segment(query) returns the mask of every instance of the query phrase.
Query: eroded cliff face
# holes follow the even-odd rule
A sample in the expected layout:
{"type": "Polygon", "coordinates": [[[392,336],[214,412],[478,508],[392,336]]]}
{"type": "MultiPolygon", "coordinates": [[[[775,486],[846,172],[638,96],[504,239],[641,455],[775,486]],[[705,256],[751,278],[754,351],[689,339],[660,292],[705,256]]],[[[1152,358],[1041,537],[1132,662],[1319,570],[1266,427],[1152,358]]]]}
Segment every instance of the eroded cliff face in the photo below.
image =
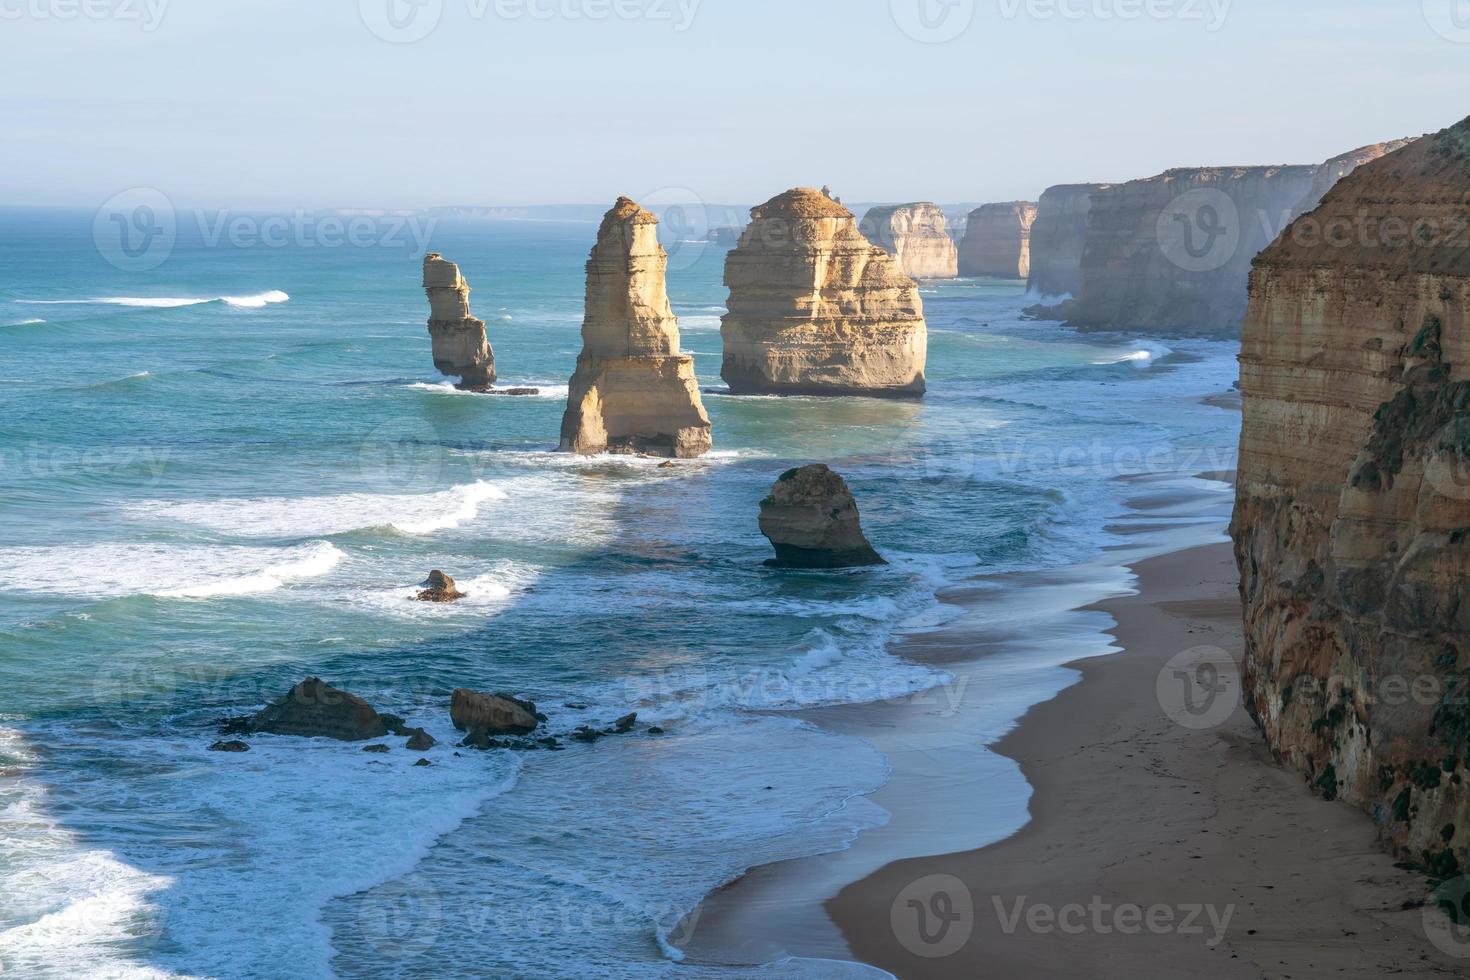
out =
{"type": "Polygon", "coordinates": [[[879,246],[896,259],[904,273],[917,280],[955,278],[958,273],[957,247],[948,232],[946,218],[941,208],[933,203],[922,202],[896,206],[883,206],[870,209],[858,227],[871,243],[879,246]]]}
{"type": "Polygon", "coordinates": [[[965,233],[959,247],[959,274],[965,276],[988,277],[1007,279],[1027,279],[1031,274],[1031,238],[1039,207],[1031,201],[984,205],[971,212],[966,223],[965,233]]]}
{"type": "Polygon", "coordinates": [[[496,380],[495,359],[486,334],[485,323],[471,315],[469,303],[470,288],[461,275],[458,266],[438,253],[427,253],[423,268],[423,282],[430,304],[428,328],[432,343],[432,354],[437,370],[448,376],[462,378],[459,387],[467,389],[486,389],[496,380]]]}
{"type": "Polygon", "coordinates": [[[1064,311],[1067,319],[1081,328],[1101,330],[1147,330],[1180,334],[1226,336],[1238,334],[1246,305],[1246,286],[1252,259],[1280,233],[1310,189],[1318,169],[1314,166],[1177,169],[1158,176],[1105,187],[1092,193],[1086,246],[1081,264],[1081,287],[1064,311]]]}
{"type": "Polygon", "coordinates": [[[917,396],[924,392],[927,349],[927,329],[917,285],[882,248],[873,245],[860,233],[853,215],[844,206],[812,188],[789,191],[756,208],[737,248],[727,256],[724,282],[731,290],[721,332],[724,343],[723,377],[734,393],[896,396],[917,396]]]}
{"type": "Polygon", "coordinates": [[[1296,207],[1293,219],[1317,208],[1327,194],[1338,182],[1361,166],[1410,145],[1415,140],[1401,139],[1384,143],[1373,144],[1359,148],[1327,161],[1319,168],[1307,195],[1296,207]]]}
{"type": "Polygon", "coordinates": [[[1030,271],[1027,290],[1045,296],[1057,297],[1076,294],[1081,289],[1081,263],[1086,244],[1091,195],[1110,186],[1106,184],[1075,184],[1054,186],[1044,191],[1039,200],[1030,236],[1030,271]]]}
{"type": "Polygon", "coordinates": [[[1470,130],[1470,120],[1357,169],[1258,258],[1251,278],[1242,354],[1244,415],[1237,508],[1233,528],[1246,620],[1245,693],[1250,707],[1276,754],[1326,797],[1347,800],[1369,810],[1398,854],[1442,875],[1457,873],[1470,859],[1470,542],[1470,130]]]}
{"type": "Polygon", "coordinates": [[[630,199],[621,197],[604,218],[587,265],[586,307],[582,333],[584,345],[569,387],[568,406],[562,423],[561,450],[583,454],[635,452],[682,458],[701,456],[711,449],[711,425],[701,400],[692,357],[680,353],[679,331],[666,294],[667,255],[657,239],[657,219],[630,199]]]}

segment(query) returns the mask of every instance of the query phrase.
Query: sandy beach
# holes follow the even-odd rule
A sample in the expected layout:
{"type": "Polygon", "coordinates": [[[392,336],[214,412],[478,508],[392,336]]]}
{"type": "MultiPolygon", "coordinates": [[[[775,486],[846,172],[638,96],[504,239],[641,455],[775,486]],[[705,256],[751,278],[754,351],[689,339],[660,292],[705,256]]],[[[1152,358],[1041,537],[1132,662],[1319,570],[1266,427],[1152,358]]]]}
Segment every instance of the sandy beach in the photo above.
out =
{"type": "MultiPolygon", "coordinates": [[[[904,656],[952,666],[957,683],[926,700],[810,711],[812,723],[868,738],[888,755],[895,769],[890,783],[871,798],[893,815],[887,826],[861,835],[847,851],[757,868],[704,902],[686,948],[695,962],[755,963],[776,954],[859,961],[900,977],[1360,977],[1394,975],[1463,976],[1469,964],[1442,954],[1425,938],[1422,877],[1399,869],[1377,845],[1371,820],[1356,809],[1315,798],[1295,775],[1276,765],[1240,703],[1235,664],[1242,650],[1236,572],[1229,544],[1215,543],[1131,561],[1109,600],[1065,614],[1066,603],[1083,582],[1096,588],[1098,568],[1028,577],[1025,592],[1056,608],[1031,611],[1047,629],[1004,644],[983,625],[1000,607],[988,591],[946,598],[970,607],[971,616],[905,643],[904,656]],[[1033,707],[1006,733],[972,729],[968,706],[995,694],[997,647],[1041,658],[1047,649],[1088,643],[1089,631],[1102,632],[1117,642],[1057,669],[1081,672],[1077,682],[1033,707]],[[1034,792],[1017,831],[981,847],[973,839],[1005,822],[992,801],[1015,790],[998,759],[1013,760],[1034,792]]],[[[1132,533],[1157,540],[1173,516],[1203,507],[1200,501],[1162,495],[1137,501],[1132,533]]],[[[1031,672],[1041,683],[1054,682],[1044,661],[1031,672]]],[[[1203,504],[1206,519],[1219,516],[1219,497],[1203,504]]]]}

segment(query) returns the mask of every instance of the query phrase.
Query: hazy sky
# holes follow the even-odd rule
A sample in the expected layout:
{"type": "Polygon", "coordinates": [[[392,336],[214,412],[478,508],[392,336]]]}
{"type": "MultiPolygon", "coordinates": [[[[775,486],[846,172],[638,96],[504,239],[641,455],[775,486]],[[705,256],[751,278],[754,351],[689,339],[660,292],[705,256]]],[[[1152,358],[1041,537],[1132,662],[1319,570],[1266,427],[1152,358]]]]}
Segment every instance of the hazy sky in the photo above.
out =
{"type": "Polygon", "coordinates": [[[792,185],[829,183],[848,200],[986,201],[1031,198],[1053,183],[1146,176],[1180,165],[1316,162],[1361,144],[1438,129],[1470,114],[1470,0],[0,0],[0,203],[94,206],[127,187],[156,186],[181,206],[302,208],[599,202],[679,187],[709,202],[756,202],[792,185]]]}

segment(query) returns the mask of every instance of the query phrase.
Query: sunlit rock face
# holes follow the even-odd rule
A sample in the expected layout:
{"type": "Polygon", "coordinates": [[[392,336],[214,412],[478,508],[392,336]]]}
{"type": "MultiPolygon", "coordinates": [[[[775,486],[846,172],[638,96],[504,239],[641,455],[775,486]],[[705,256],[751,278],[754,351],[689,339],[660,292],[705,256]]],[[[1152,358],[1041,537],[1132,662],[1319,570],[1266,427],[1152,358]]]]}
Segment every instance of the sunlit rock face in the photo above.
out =
{"type": "Polygon", "coordinates": [[[657,219],[630,199],[622,197],[605,216],[587,265],[586,306],[582,330],[583,348],[569,386],[568,406],[562,424],[560,450],[588,455],[611,451],[689,458],[706,454],[712,446],[711,424],[703,406],[691,356],[680,353],[679,329],[666,293],[667,254],[657,240],[657,219]]]}
{"type": "Polygon", "coordinates": [[[928,332],[917,285],[885,250],[870,243],[859,231],[853,214],[817,189],[799,188],[785,193],[756,208],[737,248],[726,257],[725,282],[729,288],[728,311],[721,324],[725,352],[721,375],[735,394],[855,395],[913,397],[924,393],[928,332]]]}
{"type": "Polygon", "coordinates": [[[1232,528],[1245,608],[1244,696],[1276,754],[1324,795],[1362,805],[1401,856],[1449,877],[1470,859],[1470,646],[1470,357],[1470,125],[1470,120],[1360,167],[1258,257],[1251,277],[1241,359],[1244,412],[1237,508],[1232,528]]]}
{"type": "Polygon", "coordinates": [[[1038,205],[1029,201],[983,205],[970,213],[959,249],[959,272],[961,276],[1011,279],[1028,279],[1031,274],[1031,235],[1038,213],[1038,205]]]}

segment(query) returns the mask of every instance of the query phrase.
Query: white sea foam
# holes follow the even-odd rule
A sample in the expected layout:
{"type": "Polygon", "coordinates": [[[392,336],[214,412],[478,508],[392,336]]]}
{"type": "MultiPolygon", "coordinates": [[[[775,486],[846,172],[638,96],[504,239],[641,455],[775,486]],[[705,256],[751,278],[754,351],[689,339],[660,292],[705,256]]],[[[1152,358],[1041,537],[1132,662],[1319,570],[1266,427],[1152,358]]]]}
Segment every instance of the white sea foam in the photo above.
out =
{"type": "Polygon", "coordinates": [[[346,555],[328,542],[319,541],[288,548],[217,546],[147,542],[119,542],[72,546],[29,547],[0,550],[0,590],[94,599],[115,598],[132,595],[152,595],[169,598],[202,598],[256,594],[276,590],[295,582],[328,575],[346,555]]]}
{"type": "Polygon", "coordinates": [[[318,537],[374,528],[390,528],[405,534],[424,535],[473,522],[485,504],[509,499],[505,491],[495,484],[481,481],[427,494],[348,494],[321,496],[235,498],[200,501],[146,501],[125,508],[134,517],[151,521],[188,524],[238,536],[284,538],[318,537]]]}
{"type": "Polygon", "coordinates": [[[1164,345],[1145,341],[1136,341],[1132,350],[1092,362],[1096,365],[1128,364],[1139,369],[1144,369],[1152,366],[1154,362],[1168,356],[1173,353],[1172,349],[1164,345]]]}
{"type": "MultiPolygon", "coordinates": [[[[501,389],[522,388],[537,388],[537,395],[509,396],[487,396],[490,397],[516,399],[523,398],[537,399],[566,400],[570,387],[565,383],[548,383],[533,381],[511,381],[502,379],[494,386],[501,389]]],[[[403,386],[410,389],[449,395],[486,397],[484,393],[459,389],[450,380],[440,382],[421,382],[411,383],[403,386]]]]}
{"type": "Polygon", "coordinates": [[[47,323],[44,319],[34,318],[30,318],[5,324],[5,326],[19,326],[38,325],[47,323]]]}
{"type": "Polygon", "coordinates": [[[284,292],[277,289],[260,293],[237,296],[191,297],[106,297],[71,300],[21,300],[17,302],[35,305],[108,305],[125,307],[166,309],[187,307],[211,303],[220,303],[239,308],[258,308],[273,304],[287,302],[290,297],[284,292]]]}

